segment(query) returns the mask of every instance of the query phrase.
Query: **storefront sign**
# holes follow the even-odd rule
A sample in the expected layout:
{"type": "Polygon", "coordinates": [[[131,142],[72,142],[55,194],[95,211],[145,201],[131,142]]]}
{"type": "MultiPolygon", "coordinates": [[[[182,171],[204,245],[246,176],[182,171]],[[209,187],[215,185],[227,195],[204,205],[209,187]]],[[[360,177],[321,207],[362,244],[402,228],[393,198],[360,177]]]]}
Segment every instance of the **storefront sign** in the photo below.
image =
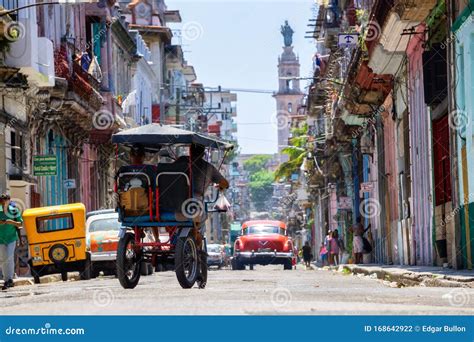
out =
{"type": "Polygon", "coordinates": [[[55,155],[37,155],[33,157],[33,172],[34,176],[57,176],[57,159],[55,155]]]}
{"type": "Polygon", "coordinates": [[[361,186],[361,190],[360,191],[364,193],[365,192],[372,192],[374,188],[374,183],[372,182],[363,182],[365,183],[361,183],[360,188],[361,186]]]}
{"type": "Polygon", "coordinates": [[[359,34],[355,33],[349,33],[351,34],[346,33],[342,33],[338,35],[338,47],[342,48],[349,47],[353,47],[357,46],[359,37],[359,34]]]}

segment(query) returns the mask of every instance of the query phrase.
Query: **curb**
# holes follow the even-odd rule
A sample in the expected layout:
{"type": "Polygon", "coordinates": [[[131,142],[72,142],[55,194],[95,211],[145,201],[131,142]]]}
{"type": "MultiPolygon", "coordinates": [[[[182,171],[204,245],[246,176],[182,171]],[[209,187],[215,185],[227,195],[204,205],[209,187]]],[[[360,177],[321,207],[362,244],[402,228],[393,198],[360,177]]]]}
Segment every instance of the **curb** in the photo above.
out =
{"type": "Polygon", "coordinates": [[[427,272],[415,272],[402,270],[398,271],[389,271],[380,267],[373,267],[370,269],[355,265],[341,265],[337,268],[331,268],[345,274],[362,274],[373,278],[382,280],[391,284],[397,284],[397,287],[417,286],[432,287],[451,287],[474,288],[474,277],[464,277],[438,274],[427,272]]]}
{"type": "MultiPolygon", "coordinates": [[[[33,277],[22,277],[14,279],[13,278],[14,287],[22,286],[26,286],[39,285],[39,284],[35,284],[34,281],[33,277]]],[[[62,282],[61,275],[59,274],[50,274],[52,275],[47,275],[40,277],[40,284],[43,284],[58,282],[62,282]]],[[[80,277],[78,272],[71,272],[69,273],[68,274],[68,281],[75,281],[80,280],[80,277]]],[[[2,280],[1,285],[3,285],[3,281],[2,280]]]]}

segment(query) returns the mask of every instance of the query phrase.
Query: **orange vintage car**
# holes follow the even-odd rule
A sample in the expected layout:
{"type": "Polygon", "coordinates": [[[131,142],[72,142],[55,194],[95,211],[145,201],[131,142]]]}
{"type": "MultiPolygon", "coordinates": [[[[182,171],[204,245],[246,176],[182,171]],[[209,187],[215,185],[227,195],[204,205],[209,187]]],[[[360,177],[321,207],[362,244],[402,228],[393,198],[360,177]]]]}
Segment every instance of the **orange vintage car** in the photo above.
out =
{"type": "Polygon", "coordinates": [[[245,221],[242,226],[240,235],[235,242],[234,247],[234,253],[232,261],[232,270],[244,270],[247,264],[251,270],[255,264],[263,265],[276,264],[284,265],[284,270],[291,270],[294,263],[294,251],[292,239],[287,235],[287,228],[285,223],[280,221],[266,220],[245,221]]]}

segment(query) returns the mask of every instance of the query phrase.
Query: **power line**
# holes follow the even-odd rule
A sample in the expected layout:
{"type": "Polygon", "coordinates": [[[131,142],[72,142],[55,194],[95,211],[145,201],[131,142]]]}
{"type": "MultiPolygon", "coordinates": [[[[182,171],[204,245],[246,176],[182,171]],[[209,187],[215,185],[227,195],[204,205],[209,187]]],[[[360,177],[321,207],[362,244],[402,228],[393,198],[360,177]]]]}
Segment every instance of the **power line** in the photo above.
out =
{"type": "Polygon", "coordinates": [[[273,90],[255,89],[236,88],[221,88],[222,91],[240,92],[251,93],[271,94],[273,94],[276,92],[273,90]]]}

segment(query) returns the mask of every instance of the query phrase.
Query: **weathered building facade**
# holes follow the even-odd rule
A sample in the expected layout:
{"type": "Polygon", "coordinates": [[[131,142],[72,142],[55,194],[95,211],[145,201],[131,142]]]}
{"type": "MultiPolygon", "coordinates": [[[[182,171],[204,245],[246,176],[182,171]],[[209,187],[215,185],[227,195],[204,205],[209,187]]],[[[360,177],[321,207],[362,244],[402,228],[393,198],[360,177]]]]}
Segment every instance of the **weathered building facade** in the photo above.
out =
{"type": "Polygon", "coordinates": [[[309,188],[314,209],[313,242],[316,248],[328,230],[338,229],[342,234],[351,258],[352,237],[348,228],[359,216],[367,230],[366,236],[373,246],[372,253],[365,255],[364,260],[380,263],[408,265],[435,265],[457,268],[472,268],[472,257],[472,171],[469,165],[471,159],[472,121],[470,90],[472,24],[470,6],[458,1],[431,0],[414,2],[398,0],[384,1],[333,1],[320,1],[313,35],[316,45],[314,80],[309,91],[306,111],[311,134],[316,144],[307,145],[307,150],[316,157],[309,181],[309,188]],[[352,43],[341,41],[339,35],[355,37],[352,43]]]}

